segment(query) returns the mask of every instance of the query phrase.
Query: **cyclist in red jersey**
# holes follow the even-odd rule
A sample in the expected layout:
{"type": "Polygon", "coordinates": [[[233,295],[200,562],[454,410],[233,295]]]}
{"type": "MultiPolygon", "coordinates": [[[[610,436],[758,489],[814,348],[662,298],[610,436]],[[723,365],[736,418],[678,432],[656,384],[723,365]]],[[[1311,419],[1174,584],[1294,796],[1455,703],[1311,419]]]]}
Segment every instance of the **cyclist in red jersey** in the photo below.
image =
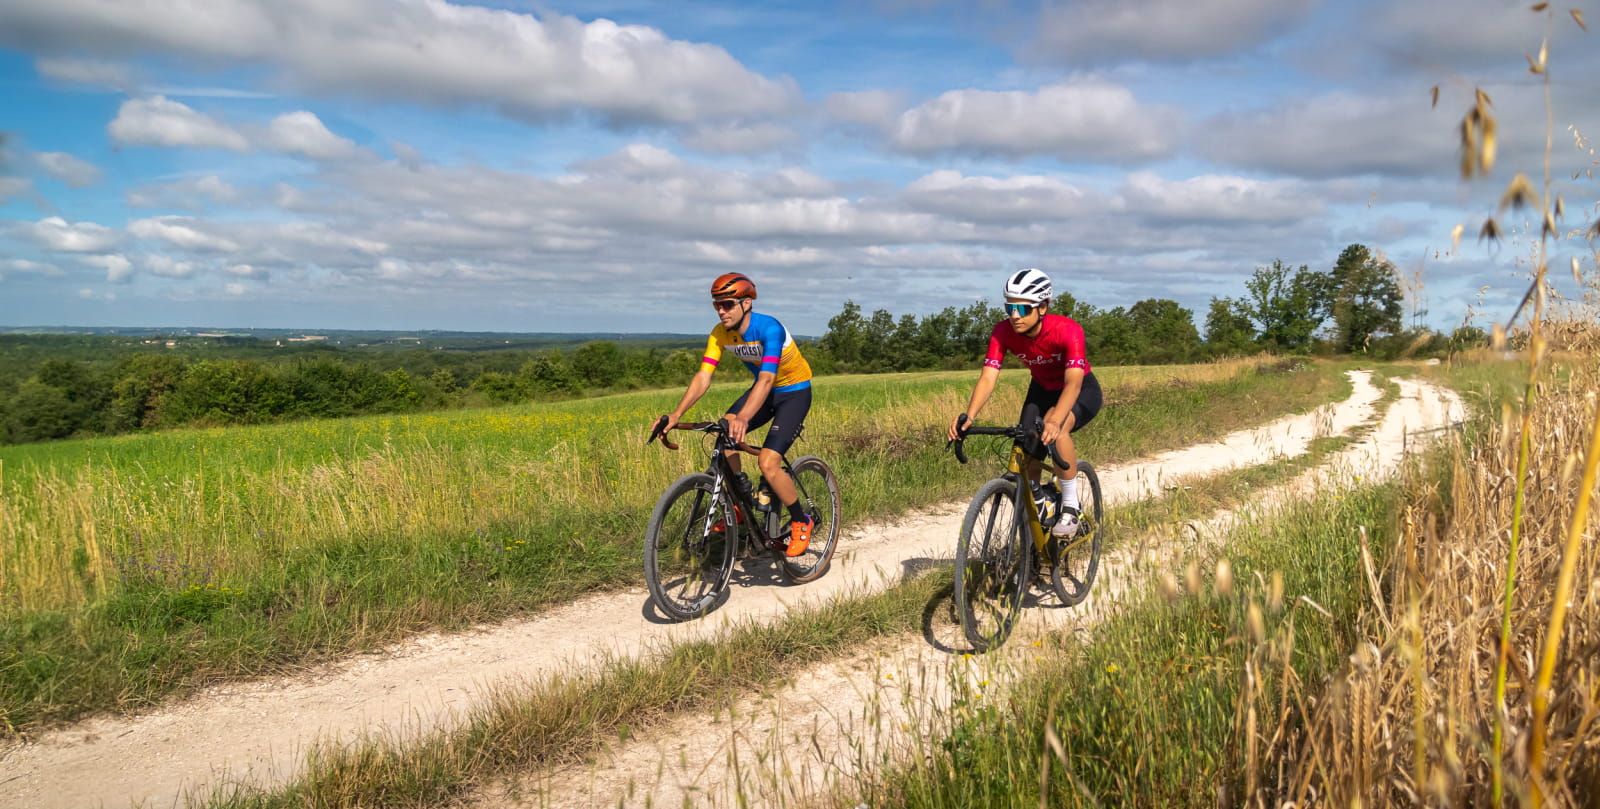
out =
{"type": "MultiPolygon", "coordinates": [[[[1006,319],[996,324],[992,331],[982,369],[965,413],[970,424],[987,402],[996,386],[1005,352],[1014,354],[1029,368],[1032,379],[1023,405],[1034,404],[1044,416],[1040,439],[1045,446],[1053,445],[1065,465],[1054,468],[1062,494],[1063,516],[1052,528],[1052,533],[1066,536],[1076,531],[1080,505],[1076,490],[1077,462],[1072,433],[1086,425],[1099,412],[1103,401],[1101,389],[1087,361],[1083,329],[1069,317],[1047,313],[1052,293],[1051,281],[1041,270],[1029,268],[1013,273],[1005,283],[1006,319]]],[[[948,438],[952,441],[960,436],[960,416],[949,425],[948,438]]],[[[1038,466],[1029,469],[1031,479],[1037,482],[1038,466]]]]}

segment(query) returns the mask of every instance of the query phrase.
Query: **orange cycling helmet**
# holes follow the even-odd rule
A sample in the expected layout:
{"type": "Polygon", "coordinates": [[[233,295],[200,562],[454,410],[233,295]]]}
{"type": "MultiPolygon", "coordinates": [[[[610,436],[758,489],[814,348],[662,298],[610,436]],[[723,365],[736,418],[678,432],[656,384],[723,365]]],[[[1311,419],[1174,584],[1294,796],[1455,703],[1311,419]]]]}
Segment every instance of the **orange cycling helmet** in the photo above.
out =
{"type": "Polygon", "coordinates": [[[744,298],[755,299],[757,295],[755,284],[747,277],[739,273],[727,273],[718,277],[711,285],[711,295],[712,299],[725,298],[744,298]]]}

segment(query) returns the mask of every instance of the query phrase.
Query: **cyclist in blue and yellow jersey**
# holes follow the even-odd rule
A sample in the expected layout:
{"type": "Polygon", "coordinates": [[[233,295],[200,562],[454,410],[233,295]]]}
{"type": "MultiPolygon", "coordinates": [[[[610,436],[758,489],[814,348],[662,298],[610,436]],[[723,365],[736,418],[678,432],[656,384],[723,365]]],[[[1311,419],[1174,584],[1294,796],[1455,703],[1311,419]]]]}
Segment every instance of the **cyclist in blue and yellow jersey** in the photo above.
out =
{"type": "MultiPolygon", "coordinates": [[[[787,329],[772,316],[752,311],[757,288],[744,274],[728,273],[718,277],[711,286],[711,298],[720,322],[710,333],[701,366],[692,379],[677,408],[669,415],[664,429],[671,429],[708,389],[724,349],[730,350],[754,375],[754,384],[729,407],[726,415],[731,439],[741,442],[749,430],[771,423],[758,459],[761,474],[791,516],[790,538],[786,553],[792,557],[804,553],[816,522],[801,506],[796,487],[782,467],[782,456],[796,439],[811,406],[811,369],[787,329]]],[[[740,472],[740,452],[729,452],[727,457],[735,472],[740,472]]],[[[748,479],[741,473],[735,479],[748,486],[748,479]]]]}

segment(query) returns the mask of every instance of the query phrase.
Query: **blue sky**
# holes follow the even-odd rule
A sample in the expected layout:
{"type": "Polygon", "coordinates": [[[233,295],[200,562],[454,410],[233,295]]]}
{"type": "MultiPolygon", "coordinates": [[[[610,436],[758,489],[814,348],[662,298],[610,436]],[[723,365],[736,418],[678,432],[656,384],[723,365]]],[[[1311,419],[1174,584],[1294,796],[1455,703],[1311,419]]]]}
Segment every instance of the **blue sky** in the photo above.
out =
{"type": "MultiPolygon", "coordinates": [[[[762,308],[801,333],[820,333],[845,301],[916,315],[997,295],[1007,270],[1037,265],[1078,298],[1104,308],[1172,297],[1202,318],[1212,296],[1239,296],[1253,269],[1276,260],[1323,269],[1352,241],[1383,251],[1418,288],[1407,308],[1435,327],[1455,325],[1475,306],[1487,323],[1505,318],[1526,284],[1532,250],[1519,217],[1503,217],[1510,239],[1494,248],[1471,239],[1516,171],[1542,176],[1543,90],[1526,63],[1548,36],[1555,118],[1552,176],[1574,230],[1594,220],[1593,158],[1573,137],[1600,132],[1600,46],[1567,13],[1600,23],[1600,0],[1553,5],[1547,14],[1497,0],[1063,0],[1056,2],[885,0],[851,3],[450,2],[431,0],[4,0],[0,23],[0,326],[50,325],[701,332],[714,321],[703,291],[716,274],[739,269],[758,281],[762,308]],[[1490,92],[1500,124],[1500,161],[1488,181],[1459,180],[1455,129],[1476,87],[1490,92]],[[1457,223],[1469,234],[1451,249],[1457,223]]],[[[1591,245],[1564,238],[1550,260],[1570,293],[1570,259],[1594,273],[1591,245]]]]}

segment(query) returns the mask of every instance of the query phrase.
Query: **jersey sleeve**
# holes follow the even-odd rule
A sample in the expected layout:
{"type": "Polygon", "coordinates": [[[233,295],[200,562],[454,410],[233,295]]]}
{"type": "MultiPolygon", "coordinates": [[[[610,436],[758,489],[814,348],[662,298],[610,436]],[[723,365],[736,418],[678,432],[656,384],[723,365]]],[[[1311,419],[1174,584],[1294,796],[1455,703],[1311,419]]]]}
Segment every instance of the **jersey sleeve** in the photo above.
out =
{"type": "Polygon", "coordinates": [[[1086,353],[1086,340],[1082,327],[1074,321],[1068,319],[1068,328],[1063,330],[1063,345],[1066,369],[1077,368],[1087,372],[1089,368],[1086,353]]]}
{"type": "Polygon", "coordinates": [[[984,367],[1001,368],[1005,350],[1001,342],[999,329],[1005,324],[1003,322],[996,325],[990,336],[983,364],[984,367]]]}
{"type": "Polygon", "coordinates": [[[762,351],[762,357],[756,370],[757,376],[761,373],[771,373],[776,376],[785,344],[786,331],[776,320],[768,319],[763,323],[759,336],[759,341],[762,351]]]}
{"type": "Polygon", "coordinates": [[[709,336],[706,348],[704,352],[700,369],[709,373],[714,373],[718,366],[722,350],[722,346],[714,329],[709,336]]]}

